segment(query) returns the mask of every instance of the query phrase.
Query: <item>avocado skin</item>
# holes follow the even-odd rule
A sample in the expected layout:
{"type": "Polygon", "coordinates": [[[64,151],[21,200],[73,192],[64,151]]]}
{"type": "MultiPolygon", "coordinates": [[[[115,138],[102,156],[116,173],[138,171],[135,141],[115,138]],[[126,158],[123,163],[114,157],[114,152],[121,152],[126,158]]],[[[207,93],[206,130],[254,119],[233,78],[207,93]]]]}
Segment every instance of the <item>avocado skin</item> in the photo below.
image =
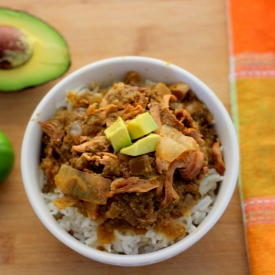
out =
{"type": "Polygon", "coordinates": [[[70,55],[68,45],[66,41],[58,31],[40,18],[34,16],[27,12],[0,7],[0,25],[4,25],[14,27],[25,33],[30,39],[34,48],[34,53],[31,59],[22,65],[12,69],[0,69],[0,92],[12,92],[24,90],[28,88],[37,86],[48,82],[58,78],[67,72],[71,65],[70,55]]]}

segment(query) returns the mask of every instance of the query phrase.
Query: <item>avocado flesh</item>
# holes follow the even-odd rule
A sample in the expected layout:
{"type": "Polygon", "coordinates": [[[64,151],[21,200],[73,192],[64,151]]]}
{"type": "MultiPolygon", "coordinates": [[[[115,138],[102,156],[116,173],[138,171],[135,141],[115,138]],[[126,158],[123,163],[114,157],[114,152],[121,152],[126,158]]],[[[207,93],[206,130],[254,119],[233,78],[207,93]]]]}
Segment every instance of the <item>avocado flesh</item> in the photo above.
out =
{"type": "Polygon", "coordinates": [[[130,146],[126,147],[121,149],[120,152],[121,153],[132,156],[137,156],[145,154],[150,152],[154,152],[156,149],[157,143],[159,142],[160,138],[160,136],[156,134],[149,134],[149,135],[138,140],[130,146]]]}
{"type": "Polygon", "coordinates": [[[13,91],[17,91],[26,88],[42,84],[54,79],[64,74],[69,69],[70,63],[70,57],[67,44],[63,37],[53,28],[43,21],[25,12],[17,11],[5,8],[0,8],[0,25],[10,26],[18,29],[27,36],[33,48],[33,54],[29,61],[28,61],[22,65],[12,69],[0,69],[0,91],[6,92],[13,91]]]}
{"type": "Polygon", "coordinates": [[[132,140],[139,138],[158,129],[158,127],[157,125],[151,116],[148,112],[146,112],[144,113],[139,115],[128,123],[127,126],[130,136],[132,140]]]}
{"type": "Polygon", "coordinates": [[[124,122],[121,117],[118,117],[118,118],[114,124],[113,124],[104,131],[107,138],[110,142],[115,151],[116,152],[120,151],[121,148],[128,146],[132,144],[128,131],[124,122]]]}

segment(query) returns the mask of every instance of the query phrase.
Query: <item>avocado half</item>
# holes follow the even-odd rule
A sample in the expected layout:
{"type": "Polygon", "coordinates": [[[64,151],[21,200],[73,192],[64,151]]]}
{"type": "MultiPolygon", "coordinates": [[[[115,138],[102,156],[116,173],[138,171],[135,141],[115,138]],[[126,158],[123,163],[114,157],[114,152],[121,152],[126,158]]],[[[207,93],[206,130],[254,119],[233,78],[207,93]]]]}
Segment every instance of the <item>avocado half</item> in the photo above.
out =
{"type": "Polygon", "coordinates": [[[0,66],[0,91],[5,92],[16,91],[42,84],[59,77],[65,73],[70,68],[70,56],[68,46],[65,40],[59,32],[42,20],[26,12],[13,10],[6,8],[0,8],[0,63],[2,58],[2,64],[5,64],[5,59],[3,62],[3,58],[8,55],[11,59],[15,61],[12,66],[0,66]],[[20,54],[21,50],[19,46],[19,51],[13,51],[12,47],[5,51],[6,46],[12,44],[5,40],[6,35],[8,32],[8,37],[11,32],[16,33],[20,33],[20,44],[25,50],[25,55],[20,54]]]}

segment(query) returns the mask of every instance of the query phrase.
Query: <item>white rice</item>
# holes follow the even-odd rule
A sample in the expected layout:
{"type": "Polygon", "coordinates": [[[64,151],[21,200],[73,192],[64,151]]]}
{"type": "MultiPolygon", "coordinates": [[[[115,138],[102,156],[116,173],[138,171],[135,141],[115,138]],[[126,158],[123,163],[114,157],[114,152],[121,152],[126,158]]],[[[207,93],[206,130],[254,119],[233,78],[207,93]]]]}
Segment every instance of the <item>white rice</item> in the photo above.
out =
{"type": "MultiPolygon", "coordinates": [[[[106,244],[102,245],[97,242],[97,228],[98,224],[94,221],[84,216],[74,207],[68,207],[60,211],[53,203],[54,200],[63,196],[63,194],[56,188],[53,193],[42,194],[43,197],[51,214],[57,218],[56,219],[60,226],[66,231],[72,233],[75,238],[88,246],[95,248],[99,246],[104,247],[106,251],[116,254],[123,253],[129,255],[139,254],[152,252],[166,247],[174,243],[175,240],[171,241],[162,234],[156,232],[152,229],[148,230],[145,235],[135,235],[132,231],[122,232],[115,231],[115,241],[111,244],[106,244]]],[[[210,169],[208,174],[200,181],[199,191],[202,197],[193,208],[190,214],[176,220],[185,226],[187,234],[193,233],[211,210],[215,201],[216,197],[214,192],[217,186],[217,183],[223,180],[223,177],[218,174],[215,169],[210,169]]],[[[92,92],[96,96],[102,97],[102,94],[98,93],[100,87],[98,86],[96,82],[92,81],[89,88],[79,86],[72,91],[80,95],[88,91],[92,92]]],[[[72,103],[66,98],[58,104],[57,103],[56,108],[65,107],[70,111],[72,108],[72,103]]],[[[149,80],[145,80],[145,86],[151,86],[157,84],[149,80]]],[[[41,169],[41,178],[45,176],[41,169]]],[[[41,180],[42,186],[46,179],[41,180]]]]}
{"type": "MultiPolygon", "coordinates": [[[[118,253],[123,253],[129,255],[147,253],[161,249],[174,243],[176,241],[171,241],[162,234],[156,232],[152,229],[148,230],[145,235],[136,235],[131,232],[119,232],[115,229],[115,241],[111,244],[100,245],[97,241],[97,228],[98,224],[94,221],[84,216],[78,212],[77,208],[73,207],[67,207],[66,209],[60,210],[54,205],[52,201],[63,196],[63,194],[56,188],[53,193],[42,194],[43,197],[51,214],[56,217],[59,224],[64,230],[73,234],[73,236],[81,242],[91,247],[96,248],[99,246],[103,246],[107,252],[118,254],[118,253]]],[[[215,169],[210,169],[209,174],[202,179],[200,184],[199,191],[201,193],[202,197],[193,208],[189,216],[184,216],[178,219],[177,221],[184,225],[188,234],[190,234],[197,229],[197,228],[211,210],[216,198],[214,191],[216,189],[218,181],[222,181],[223,177],[218,174],[215,169]]]]}

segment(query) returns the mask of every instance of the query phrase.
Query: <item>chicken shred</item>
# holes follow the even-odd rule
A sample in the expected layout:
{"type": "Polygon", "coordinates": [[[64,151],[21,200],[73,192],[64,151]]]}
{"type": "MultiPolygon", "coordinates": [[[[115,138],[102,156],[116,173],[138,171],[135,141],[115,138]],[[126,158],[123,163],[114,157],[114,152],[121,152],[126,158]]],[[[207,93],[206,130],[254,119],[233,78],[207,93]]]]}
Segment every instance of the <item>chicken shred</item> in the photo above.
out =
{"type": "Polygon", "coordinates": [[[114,231],[127,229],[143,234],[149,229],[153,228],[167,236],[171,241],[184,237],[186,233],[185,227],[176,222],[173,218],[185,215],[196,203],[200,197],[199,188],[200,180],[211,168],[215,168],[219,174],[223,175],[226,169],[221,151],[221,142],[218,137],[213,124],[213,116],[204,103],[199,100],[188,84],[180,82],[169,85],[162,83],[144,83],[141,76],[136,72],[131,71],[126,74],[125,81],[115,83],[109,88],[94,87],[78,94],[72,91],[68,93],[70,108],[60,108],[52,118],[44,122],[39,122],[43,131],[41,161],[40,165],[46,175],[47,181],[44,187],[44,192],[52,191],[57,187],[65,195],[53,202],[58,208],[75,207],[81,213],[98,223],[98,235],[99,243],[103,244],[112,242],[115,238],[114,231]],[[153,152],[139,156],[130,156],[114,151],[103,131],[110,126],[120,117],[126,124],[137,116],[148,111],[159,128],[153,132],[162,136],[164,132],[169,136],[177,133],[179,143],[187,140],[191,145],[167,161],[164,157],[153,152]]]}
{"type": "Polygon", "coordinates": [[[212,151],[212,155],[214,162],[214,166],[216,170],[220,175],[224,175],[225,171],[225,165],[223,161],[222,155],[220,149],[220,141],[218,138],[217,141],[213,144],[212,151]]]}

